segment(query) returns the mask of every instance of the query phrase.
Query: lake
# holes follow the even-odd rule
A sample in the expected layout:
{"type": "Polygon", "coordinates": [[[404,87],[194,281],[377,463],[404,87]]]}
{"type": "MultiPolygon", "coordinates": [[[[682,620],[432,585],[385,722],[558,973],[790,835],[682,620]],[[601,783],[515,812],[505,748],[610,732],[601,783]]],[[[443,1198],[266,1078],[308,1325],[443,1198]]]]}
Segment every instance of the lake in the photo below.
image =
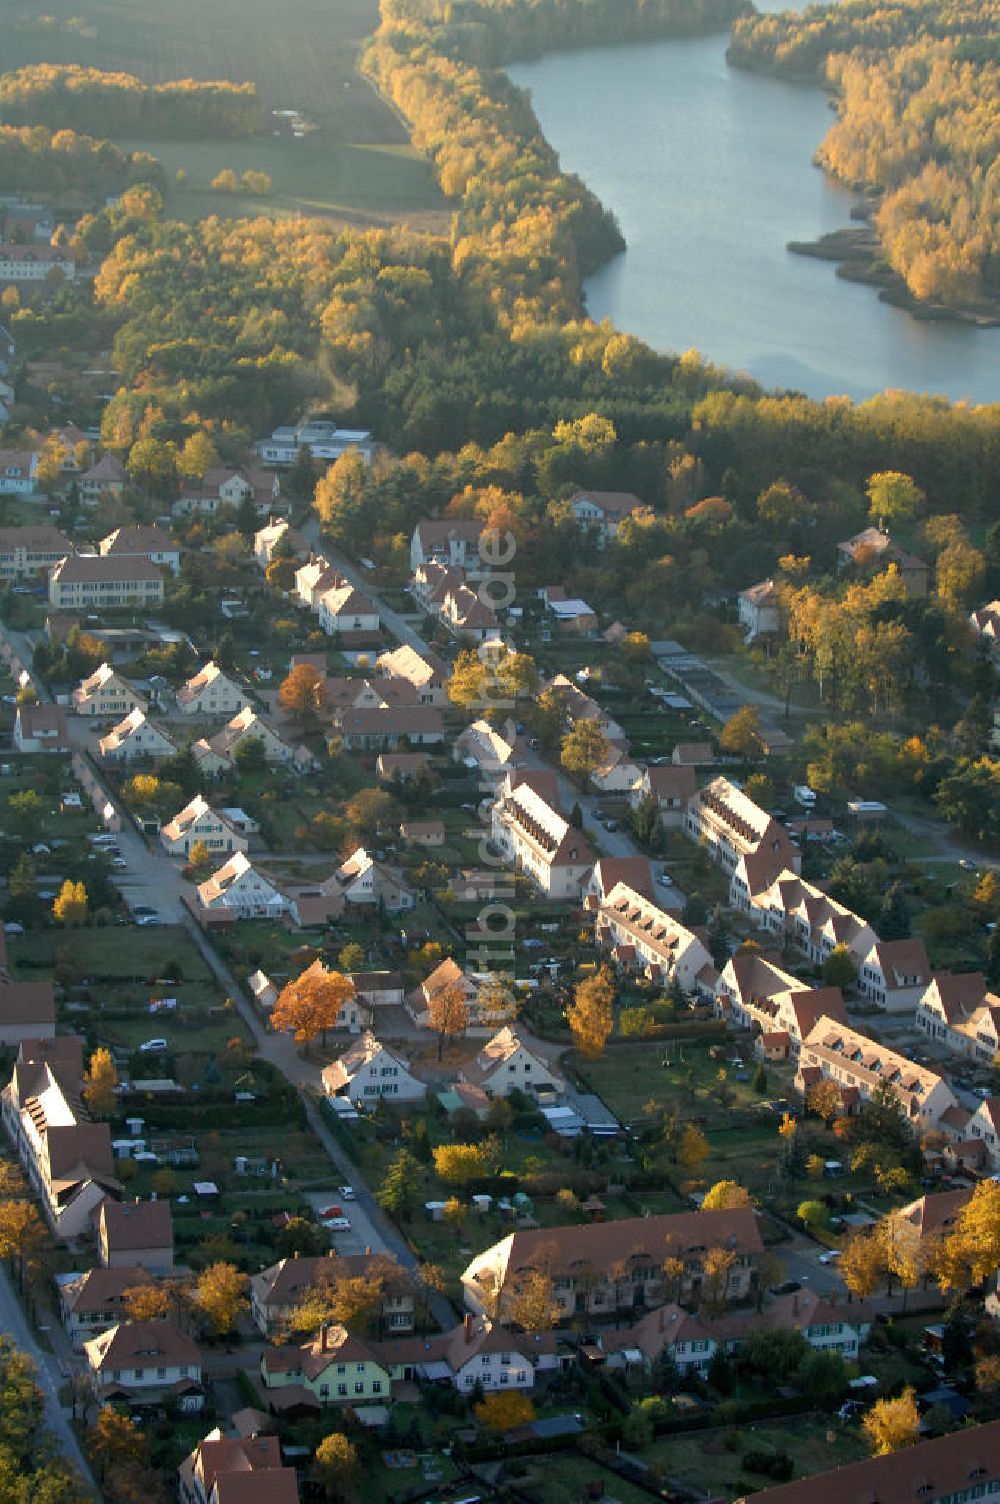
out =
{"type": "Polygon", "coordinates": [[[728,34],[714,35],[560,54],[510,68],[513,81],[530,89],[540,125],[567,170],[576,172],[618,217],[628,248],[586,283],[588,311],[664,351],[696,348],[712,361],[749,373],[766,386],[798,389],[815,398],[844,393],[859,399],[892,386],[977,402],[1000,401],[1000,330],[918,320],[880,301],[875,290],[837,278],[833,263],[796,256],[785,249],[789,240],[809,241],[848,224],[852,198],[812,165],[811,157],[831,122],[824,91],[729,69],[723,60],[728,34]]]}

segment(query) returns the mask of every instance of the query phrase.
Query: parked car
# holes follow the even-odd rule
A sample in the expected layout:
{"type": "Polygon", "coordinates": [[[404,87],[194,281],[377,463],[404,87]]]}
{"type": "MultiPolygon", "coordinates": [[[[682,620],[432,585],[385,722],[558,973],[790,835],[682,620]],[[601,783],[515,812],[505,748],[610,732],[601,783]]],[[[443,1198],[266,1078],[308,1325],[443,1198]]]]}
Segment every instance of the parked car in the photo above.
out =
{"type": "Polygon", "coordinates": [[[352,1186],[348,1185],[342,1185],[338,1187],[338,1193],[342,1200],[349,1201],[355,1199],[355,1192],[352,1186]]]}
{"type": "Polygon", "coordinates": [[[139,1048],[140,1053],[160,1053],[168,1050],[168,1043],[166,1039],[162,1038],[153,1038],[142,1043],[139,1048]]]}
{"type": "Polygon", "coordinates": [[[977,870],[977,864],[973,859],[966,857],[959,859],[958,865],[965,871],[975,873],[977,870]]]}
{"type": "Polygon", "coordinates": [[[136,921],[138,926],[142,927],[159,926],[162,922],[160,917],[155,913],[140,915],[136,921]]]}
{"type": "Polygon", "coordinates": [[[128,861],[123,857],[119,855],[112,857],[110,864],[113,870],[124,870],[128,868],[128,861]]]}
{"type": "Polygon", "coordinates": [[[137,916],[156,916],[156,911],[151,905],[140,903],[133,905],[133,913],[137,916]]]}
{"type": "Polygon", "coordinates": [[[661,872],[658,876],[657,881],[664,886],[673,886],[673,878],[666,872],[661,872]]]}
{"type": "Polygon", "coordinates": [[[821,1264],[828,1265],[840,1259],[842,1255],[842,1250],[838,1249],[830,1249],[821,1254],[818,1261],[821,1264]]]}

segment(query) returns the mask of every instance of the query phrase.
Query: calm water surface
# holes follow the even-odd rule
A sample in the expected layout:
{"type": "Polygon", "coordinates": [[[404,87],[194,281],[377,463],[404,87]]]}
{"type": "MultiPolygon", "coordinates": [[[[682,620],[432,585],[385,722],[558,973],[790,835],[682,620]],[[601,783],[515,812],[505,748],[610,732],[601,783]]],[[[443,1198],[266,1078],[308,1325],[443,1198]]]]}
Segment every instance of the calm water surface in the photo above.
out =
{"type": "Polygon", "coordinates": [[[567,169],[577,172],[618,218],[629,249],[586,283],[589,314],[642,337],[661,351],[697,348],[714,361],[749,372],[765,385],[797,388],[816,398],[845,393],[859,399],[890,386],[932,392],[976,402],[1000,401],[1000,331],[920,321],[879,301],[874,290],[837,279],[833,264],[796,256],[785,250],[788,240],[808,240],[848,224],[852,199],[810,163],[832,117],[823,91],[732,71],[723,61],[727,36],[719,35],[557,55],[510,69],[514,81],[530,89],[541,127],[567,169]]]}

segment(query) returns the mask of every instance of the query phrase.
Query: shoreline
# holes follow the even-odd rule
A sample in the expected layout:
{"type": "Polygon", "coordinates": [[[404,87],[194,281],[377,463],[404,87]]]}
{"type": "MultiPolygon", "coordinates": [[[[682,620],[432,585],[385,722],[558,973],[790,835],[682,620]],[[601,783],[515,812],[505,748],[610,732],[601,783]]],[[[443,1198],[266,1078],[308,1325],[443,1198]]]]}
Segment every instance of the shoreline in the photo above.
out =
{"type": "Polygon", "coordinates": [[[921,302],[909,291],[903,278],[886,265],[882,246],[863,209],[854,211],[863,224],[826,233],[811,241],[788,241],[785,248],[793,254],[834,263],[837,277],[876,289],[880,301],[902,309],[918,320],[944,323],[949,322],[984,329],[1000,326],[1000,308],[973,308],[921,302]]]}

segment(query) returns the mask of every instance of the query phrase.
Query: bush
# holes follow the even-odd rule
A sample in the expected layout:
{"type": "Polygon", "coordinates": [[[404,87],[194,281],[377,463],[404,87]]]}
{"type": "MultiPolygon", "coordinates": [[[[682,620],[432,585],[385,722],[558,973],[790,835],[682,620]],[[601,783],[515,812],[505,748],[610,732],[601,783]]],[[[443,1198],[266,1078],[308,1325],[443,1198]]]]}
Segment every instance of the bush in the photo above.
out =
{"type": "Polygon", "coordinates": [[[778,1482],[786,1481],[791,1478],[794,1467],[791,1457],[784,1450],[775,1452],[751,1451],[744,1454],[741,1460],[741,1465],[745,1471],[763,1474],[778,1482]]]}

